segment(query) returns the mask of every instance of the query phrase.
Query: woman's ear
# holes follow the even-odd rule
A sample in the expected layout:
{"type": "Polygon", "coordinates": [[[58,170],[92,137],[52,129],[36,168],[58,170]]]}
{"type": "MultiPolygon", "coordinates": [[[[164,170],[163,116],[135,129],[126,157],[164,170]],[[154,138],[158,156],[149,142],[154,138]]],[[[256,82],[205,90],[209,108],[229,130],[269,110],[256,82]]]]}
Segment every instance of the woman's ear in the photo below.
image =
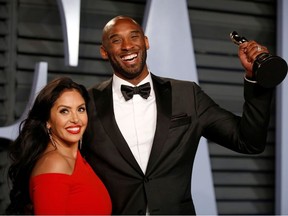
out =
{"type": "Polygon", "coordinates": [[[51,126],[49,122],[46,122],[46,127],[48,131],[51,129],[51,126]]]}
{"type": "Polygon", "coordinates": [[[108,54],[104,47],[103,46],[102,44],[100,47],[100,53],[103,59],[107,60],[108,58],[108,54]]]}

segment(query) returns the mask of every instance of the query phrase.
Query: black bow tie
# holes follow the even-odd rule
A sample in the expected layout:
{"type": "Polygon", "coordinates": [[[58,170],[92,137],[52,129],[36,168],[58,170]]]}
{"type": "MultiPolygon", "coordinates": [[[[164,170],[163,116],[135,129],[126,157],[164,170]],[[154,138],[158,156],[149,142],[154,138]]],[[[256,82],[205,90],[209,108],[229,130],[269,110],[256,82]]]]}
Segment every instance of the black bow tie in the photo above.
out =
{"type": "Polygon", "coordinates": [[[131,99],[132,98],[134,94],[138,94],[142,97],[146,99],[149,97],[151,88],[149,82],[146,83],[142,85],[133,87],[125,85],[121,85],[121,91],[126,101],[131,99]]]}

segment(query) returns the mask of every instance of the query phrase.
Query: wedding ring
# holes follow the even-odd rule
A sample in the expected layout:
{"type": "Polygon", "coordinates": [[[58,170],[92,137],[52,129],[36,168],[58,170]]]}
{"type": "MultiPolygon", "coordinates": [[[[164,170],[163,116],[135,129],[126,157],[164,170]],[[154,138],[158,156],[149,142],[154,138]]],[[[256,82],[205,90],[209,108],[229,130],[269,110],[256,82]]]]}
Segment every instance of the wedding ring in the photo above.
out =
{"type": "Polygon", "coordinates": [[[257,51],[261,51],[262,50],[260,46],[257,46],[257,51]]]}

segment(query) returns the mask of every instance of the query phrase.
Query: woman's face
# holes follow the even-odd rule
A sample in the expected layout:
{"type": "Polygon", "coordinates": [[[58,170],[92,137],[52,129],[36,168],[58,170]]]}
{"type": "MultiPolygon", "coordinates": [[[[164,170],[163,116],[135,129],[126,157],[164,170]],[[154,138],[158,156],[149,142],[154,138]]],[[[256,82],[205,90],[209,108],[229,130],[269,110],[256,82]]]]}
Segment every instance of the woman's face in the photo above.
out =
{"type": "Polygon", "coordinates": [[[84,99],[79,92],[74,89],[68,89],[63,91],[59,98],[56,100],[50,112],[50,118],[47,123],[47,127],[50,128],[51,134],[54,141],[59,145],[68,145],[77,144],[81,138],[87,126],[88,118],[86,110],[85,100],[84,99]]]}

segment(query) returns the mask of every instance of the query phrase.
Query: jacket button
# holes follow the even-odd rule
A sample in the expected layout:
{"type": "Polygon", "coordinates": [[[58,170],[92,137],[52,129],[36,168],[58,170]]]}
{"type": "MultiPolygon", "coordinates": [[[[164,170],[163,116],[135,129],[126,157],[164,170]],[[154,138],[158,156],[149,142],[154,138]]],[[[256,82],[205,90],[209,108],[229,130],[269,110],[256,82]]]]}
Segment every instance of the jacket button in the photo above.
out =
{"type": "Polygon", "coordinates": [[[144,180],[145,183],[148,183],[149,182],[149,178],[147,177],[145,177],[144,180]]]}
{"type": "Polygon", "coordinates": [[[139,215],[143,215],[144,213],[144,211],[142,210],[138,210],[137,214],[139,215]]]}

